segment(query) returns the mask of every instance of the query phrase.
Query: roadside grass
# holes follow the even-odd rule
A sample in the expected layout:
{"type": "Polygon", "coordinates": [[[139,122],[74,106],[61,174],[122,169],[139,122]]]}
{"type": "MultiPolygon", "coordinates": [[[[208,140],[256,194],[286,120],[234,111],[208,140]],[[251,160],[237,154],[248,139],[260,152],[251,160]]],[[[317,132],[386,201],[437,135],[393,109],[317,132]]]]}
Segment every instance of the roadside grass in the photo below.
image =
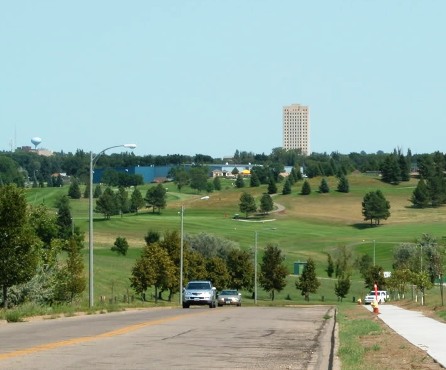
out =
{"type": "Polygon", "coordinates": [[[379,336],[382,331],[381,326],[376,322],[371,319],[369,311],[357,306],[342,304],[338,306],[337,321],[339,325],[339,338],[340,344],[337,353],[341,361],[343,370],[373,370],[381,368],[381,365],[376,365],[372,362],[364,360],[367,351],[378,351],[382,349],[376,343],[369,348],[363,346],[360,339],[366,336],[379,336]]]}

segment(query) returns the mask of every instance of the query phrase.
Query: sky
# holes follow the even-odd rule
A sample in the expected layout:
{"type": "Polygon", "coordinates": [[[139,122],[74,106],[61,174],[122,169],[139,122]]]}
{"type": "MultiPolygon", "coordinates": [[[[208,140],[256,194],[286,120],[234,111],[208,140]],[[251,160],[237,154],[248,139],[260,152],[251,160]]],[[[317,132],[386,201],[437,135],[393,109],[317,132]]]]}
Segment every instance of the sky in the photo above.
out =
{"type": "MultiPolygon", "coordinates": [[[[114,145],[135,143],[135,155],[203,154],[218,158],[232,156],[236,150],[264,154],[282,146],[282,107],[295,103],[310,106],[310,150],[317,153],[390,152],[397,149],[414,154],[444,152],[446,133],[446,0],[174,0],[14,1],[0,0],[0,151],[31,145],[31,137],[41,137],[40,147],[57,152],[97,152],[114,145]]],[[[128,149],[118,148],[109,152],[128,149]]]]}

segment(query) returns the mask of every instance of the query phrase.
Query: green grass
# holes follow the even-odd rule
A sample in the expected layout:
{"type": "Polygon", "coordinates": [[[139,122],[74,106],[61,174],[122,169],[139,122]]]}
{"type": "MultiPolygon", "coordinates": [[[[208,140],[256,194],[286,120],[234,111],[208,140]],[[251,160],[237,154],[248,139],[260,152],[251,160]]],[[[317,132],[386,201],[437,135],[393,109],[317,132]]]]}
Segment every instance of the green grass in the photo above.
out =
{"type": "MultiPolygon", "coordinates": [[[[163,232],[167,230],[180,230],[180,207],[184,205],[184,232],[192,234],[204,232],[221,236],[236,242],[244,250],[254,249],[255,231],[258,235],[259,262],[265,247],[268,243],[277,243],[286,257],[285,263],[292,273],[295,261],[304,261],[311,257],[315,260],[317,275],[322,278],[326,277],[326,253],[334,251],[338,246],[347,245],[355,255],[366,253],[373,257],[373,241],[375,241],[375,253],[376,263],[391,271],[393,248],[402,242],[413,242],[424,233],[432,234],[440,240],[445,233],[446,207],[420,210],[411,208],[409,200],[417,180],[395,186],[382,183],[378,178],[359,174],[349,175],[350,193],[344,194],[336,192],[336,179],[329,178],[330,193],[320,195],[317,191],[321,178],[309,179],[313,194],[306,196],[300,195],[302,181],[295,184],[290,195],[284,196],[280,194],[274,196],[274,201],[284,206],[286,210],[263,217],[250,218],[249,222],[232,220],[234,213],[239,213],[238,206],[241,190],[253,194],[258,201],[267,187],[235,189],[230,180],[222,182],[222,191],[211,193],[208,200],[199,199],[204,195],[185,187],[180,194],[173,183],[166,184],[168,199],[167,207],[158,215],[144,209],[136,215],[113,216],[111,220],[104,220],[101,214],[94,214],[94,266],[95,302],[102,296],[127,296],[132,294],[129,290],[129,278],[132,267],[144,244],[144,237],[149,230],[163,232]],[[365,192],[381,189],[391,205],[391,216],[378,227],[371,227],[362,219],[361,204],[365,192]],[[118,236],[125,237],[130,246],[127,256],[119,256],[109,250],[118,236]]],[[[73,222],[86,233],[86,247],[83,251],[88,274],[88,199],[71,200],[73,222]]],[[[27,189],[27,200],[35,205],[43,202],[51,208],[58,195],[67,194],[68,186],[61,188],[27,189]]],[[[288,304],[287,296],[295,303],[305,303],[294,286],[295,277],[290,277],[288,286],[276,296],[276,300],[288,304]]],[[[327,279],[320,279],[324,282],[313,300],[320,301],[323,295],[325,302],[338,302],[333,292],[334,282],[327,279]]],[[[352,277],[359,282],[354,284],[346,301],[362,296],[365,292],[357,274],[352,277]]],[[[259,300],[269,301],[268,294],[259,290],[259,300]]],[[[151,184],[139,188],[143,195],[151,184]]],[[[279,184],[278,188],[279,194],[283,185],[279,184]]],[[[84,299],[88,298],[87,292],[84,299]]]]}

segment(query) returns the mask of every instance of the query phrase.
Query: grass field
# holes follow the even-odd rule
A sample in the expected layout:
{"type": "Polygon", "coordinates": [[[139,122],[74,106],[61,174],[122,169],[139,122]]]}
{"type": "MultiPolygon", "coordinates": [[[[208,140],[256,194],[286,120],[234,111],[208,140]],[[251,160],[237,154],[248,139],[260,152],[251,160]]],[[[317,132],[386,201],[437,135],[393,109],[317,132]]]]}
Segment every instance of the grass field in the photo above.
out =
{"type": "MultiPolygon", "coordinates": [[[[254,195],[258,202],[266,187],[235,189],[230,180],[222,182],[222,190],[209,194],[209,200],[200,199],[204,194],[198,194],[190,189],[184,189],[180,194],[173,183],[165,184],[168,190],[167,207],[158,215],[146,210],[133,214],[113,217],[109,220],[104,220],[101,214],[94,214],[94,259],[95,301],[101,296],[111,297],[132,294],[129,285],[130,271],[144,244],[144,236],[150,231],[180,230],[180,208],[184,204],[184,233],[191,234],[202,232],[218,235],[237,242],[242,249],[253,249],[256,231],[258,235],[259,261],[263,249],[267,243],[277,243],[285,255],[290,274],[294,272],[294,263],[311,257],[316,261],[317,272],[322,284],[317,294],[310,298],[315,301],[338,302],[334,292],[334,280],[328,279],[324,271],[327,260],[326,253],[344,245],[350,248],[354,255],[368,253],[371,257],[375,249],[376,263],[387,270],[391,269],[393,248],[401,242],[413,242],[424,233],[433,234],[440,242],[446,233],[444,226],[446,222],[446,207],[419,210],[412,208],[409,200],[416,185],[415,179],[396,186],[383,183],[376,177],[355,173],[349,176],[350,193],[344,194],[335,191],[337,185],[335,177],[327,179],[331,190],[328,194],[321,194],[317,191],[322,178],[309,179],[313,193],[307,196],[300,195],[302,181],[295,184],[290,195],[277,195],[273,198],[275,203],[282,206],[283,210],[271,213],[264,217],[252,217],[248,220],[236,220],[231,217],[239,211],[238,205],[241,192],[246,191],[254,195]],[[362,219],[361,203],[365,193],[380,189],[391,205],[391,216],[378,227],[372,227],[362,219]],[[125,237],[130,245],[128,255],[124,257],[109,251],[118,236],[125,237]]],[[[73,222],[86,233],[84,254],[87,274],[88,268],[88,199],[71,200],[73,222]]],[[[27,189],[27,198],[30,203],[37,204],[43,203],[52,208],[56,196],[67,193],[68,187],[58,188],[27,189]]],[[[290,276],[288,286],[276,296],[276,300],[283,303],[304,302],[294,285],[297,276],[290,276]]],[[[346,301],[351,301],[366,294],[358,274],[353,276],[352,287],[346,301]]],[[[259,289],[259,300],[268,303],[269,295],[259,289]]],[[[143,195],[150,184],[140,188],[143,195]]],[[[279,194],[283,185],[279,184],[279,194]]]]}

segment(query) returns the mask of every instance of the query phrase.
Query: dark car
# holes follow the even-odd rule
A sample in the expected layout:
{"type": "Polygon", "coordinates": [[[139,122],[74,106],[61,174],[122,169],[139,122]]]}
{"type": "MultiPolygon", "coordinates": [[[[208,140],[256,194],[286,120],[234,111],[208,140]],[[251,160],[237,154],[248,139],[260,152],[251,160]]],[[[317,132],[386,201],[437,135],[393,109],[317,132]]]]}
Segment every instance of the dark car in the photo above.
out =
{"type": "Polygon", "coordinates": [[[233,290],[227,289],[229,290],[222,290],[218,295],[217,302],[218,306],[230,305],[241,306],[242,300],[241,292],[240,294],[237,290],[233,290]]]}

